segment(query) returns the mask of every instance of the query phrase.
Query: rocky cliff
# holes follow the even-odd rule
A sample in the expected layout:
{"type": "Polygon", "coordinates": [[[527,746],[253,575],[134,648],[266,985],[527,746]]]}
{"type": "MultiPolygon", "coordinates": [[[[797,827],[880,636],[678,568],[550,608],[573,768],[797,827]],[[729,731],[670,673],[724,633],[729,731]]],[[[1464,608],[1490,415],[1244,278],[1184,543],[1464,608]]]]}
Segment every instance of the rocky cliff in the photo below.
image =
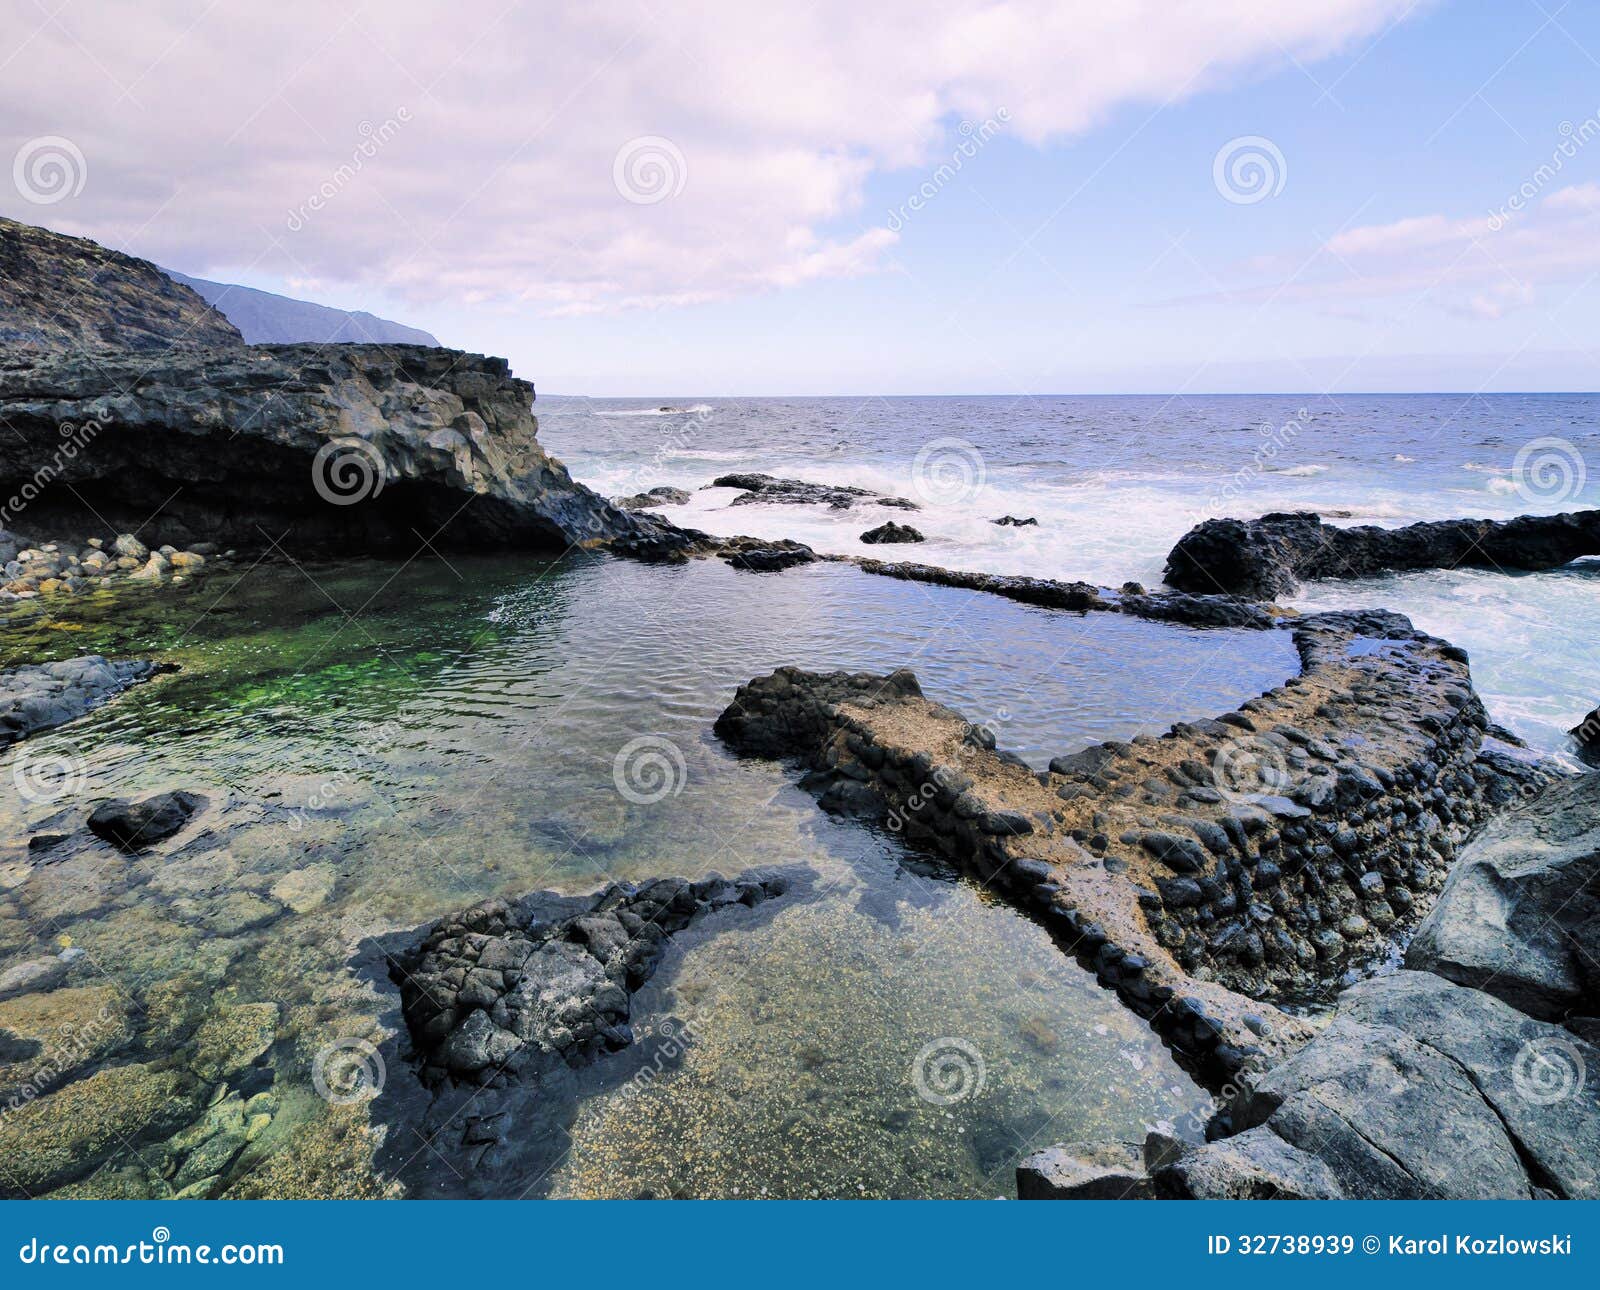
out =
{"type": "Polygon", "coordinates": [[[0,346],[63,350],[114,349],[156,353],[177,346],[235,347],[243,343],[238,331],[193,291],[174,281],[152,263],[82,240],[0,217],[0,346]]]}
{"type": "Polygon", "coordinates": [[[148,262],[38,228],[0,219],[0,481],[0,528],[78,539],[136,533],[148,547],[214,542],[238,548],[413,553],[422,546],[539,548],[606,545],[653,559],[679,554],[692,540],[657,518],[629,515],[577,483],[537,442],[533,386],[512,376],[504,360],[419,345],[245,345],[236,329],[197,295],[148,262]]]}
{"type": "Polygon", "coordinates": [[[499,546],[562,549],[570,545],[635,540],[664,528],[658,520],[626,514],[576,482],[537,442],[531,385],[512,376],[504,360],[417,346],[234,346],[157,354],[0,351],[0,442],[0,497],[28,498],[21,518],[33,529],[79,533],[144,528],[145,538],[185,545],[201,540],[259,549],[275,541],[290,549],[415,552],[424,539],[439,547],[499,546]]]}

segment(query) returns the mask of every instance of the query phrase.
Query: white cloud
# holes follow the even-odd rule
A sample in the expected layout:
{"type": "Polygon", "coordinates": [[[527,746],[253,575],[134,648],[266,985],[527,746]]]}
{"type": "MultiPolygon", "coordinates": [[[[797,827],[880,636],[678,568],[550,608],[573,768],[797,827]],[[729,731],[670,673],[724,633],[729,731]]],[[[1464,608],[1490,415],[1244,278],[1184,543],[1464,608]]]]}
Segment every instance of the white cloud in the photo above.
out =
{"type": "Polygon", "coordinates": [[[1437,213],[1347,229],[1326,240],[1309,259],[1302,252],[1256,257],[1238,267],[1238,275],[1255,280],[1253,284],[1162,303],[1175,304],[1201,298],[1256,305],[1275,300],[1312,302],[1329,317],[1362,317],[1347,302],[1389,300],[1425,303],[1457,316],[1493,321],[1534,303],[1539,285],[1580,282],[1600,273],[1600,184],[1588,183],[1555,190],[1511,213],[1456,218],[1437,213]]]}
{"type": "Polygon", "coordinates": [[[0,193],[6,212],[108,240],[185,270],[376,284],[418,300],[514,301],[543,312],[575,313],[687,303],[873,270],[894,238],[864,206],[863,186],[876,171],[923,166],[947,151],[955,120],[983,121],[1008,108],[1007,133],[1032,144],[1091,128],[1122,105],[1165,103],[1265,67],[1320,58],[1410,13],[1410,0],[1209,0],[1177,6],[1163,0],[829,1],[791,8],[743,3],[550,3],[501,13],[400,0],[353,9],[305,0],[248,8],[156,0],[123,9],[69,3],[58,14],[16,2],[0,31],[0,160],[38,134],[70,137],[89,161],[82,195],[44,210],[0,193]],[[612,180],[618,149],[638,136],[663,136],[682,159],[665,200],[625,200],[612,180]]]}

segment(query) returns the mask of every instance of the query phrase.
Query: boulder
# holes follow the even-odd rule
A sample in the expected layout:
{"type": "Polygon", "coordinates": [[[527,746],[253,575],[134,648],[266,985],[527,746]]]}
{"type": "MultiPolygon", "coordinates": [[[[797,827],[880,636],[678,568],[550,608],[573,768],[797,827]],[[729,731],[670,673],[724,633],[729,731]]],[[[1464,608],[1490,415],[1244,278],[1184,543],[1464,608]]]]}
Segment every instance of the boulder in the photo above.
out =
{"type": "Polygon", "coordinates": [[[1145,1171],[1141,1145],[1126,1143],[1079,1143],[1052,1147],[1029,1155],[1018,1167],[1016,1176],[1019,1199],[1076,1199],[1109,1200],[1154,1198],[1153,1184],[1145,1171]]]}
{"type": "Polygon", "coordinates": [[[1578,725],[1569,731],[1576,743],[1579,757],[1589,765],[1600,767],[1600,708],[1596,708],[1588,713],[1578,725]]]}
{"type": "Polygon", "coordinates": [[[1562,1028],[1524,1015],[1484,990],[1466,988],[1429,973],[1404,971],[1355,984],[1340,997],[1340,1014],[1365,1025],[1391,1027],[1446,1056],[1460,1068],[1503,1125],[1533,1182],[1559,1196],[1600,1199],[1600,1050],[1562,1028]]]}
{"type": "Polygon", "coordinates": [[[1462,852],[1435,905],[1418,930],[1405,957],[1408,966],[1485,990],[1531,1016],[1555,1020],[1572,1013],[1600,1016],[1600,968],[1592,948],[1600,921],[1600,775],[1585,775],[1550,785],[1538,799],[1492,821],[1462,852]]]}
{"type": "Polygon", "coordinates": [[[191,818],[208,805],[207,798],[200,794],[179,790],[159,794],[131,803],[122,799],[113,799],[98,806],[88,817],[88,827],[97,836],[119,849],[130,853],[147,848],[174,835],[187,825],[191,818]]]}
{"type": "Polygon", "coordinates": [[[867,544],[897,544],[920,543],[925,540],[924,535],[914,527],[903,525],[891,521],[860,534],[860,540],[867,544]]]}

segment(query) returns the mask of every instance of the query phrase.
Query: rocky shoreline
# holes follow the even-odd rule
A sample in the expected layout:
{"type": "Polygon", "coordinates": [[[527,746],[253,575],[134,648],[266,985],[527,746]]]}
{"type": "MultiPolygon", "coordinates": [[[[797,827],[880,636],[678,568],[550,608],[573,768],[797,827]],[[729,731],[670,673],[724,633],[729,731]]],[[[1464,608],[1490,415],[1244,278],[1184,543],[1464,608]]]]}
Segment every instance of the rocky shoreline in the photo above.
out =
{"type": "Polygon", "coordinates": [[[1497,819],[1468,847],[1406,954],[1404,970],[1359,981],[1343,992],[1333,1021],[1290,1058],[1230,1090],[1211,1142],[1197,1146],[1154,1134],[1144,1144],[1067,1144],[1034,1154],[1018,1168],[1018,1189],[1023,1199],[1600,1198],[1600,1119],[1589,1083],[1600,1064],[1600,979],[1593,950],[1600,921],[1600,774],[1552,784],[1536,799],[1497,819]]]}
{"type": "MultiPolygon", "coordinates": [[[[1206,522],[1177,543],[1162,592],[818,554],[800,542],[699,534],[647,513],[690,496],[670,487],[608,502],[576,482],[538,443],[532,389],[497,358],[413,345],[245,346],[225,320],[145,262],[0,220],[0,301],[14,317],[0,340],[0,518],[24,513],[30,536],[0,531],[1,599],[20,600],[170,586],[226,568],[237,552],[403,553],[427,547],[605,551],[655,563],[714,556],[749,574],[842,558],[870,574],[979,592],[1068,613],[1105,612],[1188,626],[1290,631],[1301,673],[1219,717],[1065,754],[1038,771],[998,746],[992,730],[924,697],[914,674],[776,672],[741,685],[714,731],[741,755],[800,760],[822,808],[872,821],[935,851],[1026,912],[1160,1035],[1222,1102],[1201,1145],[1158,1134],[1141,1143],[1065,1144],[1032,1157],[1017,1175],[1022,1196],[1596,1196],[1600,1130],[1586,1072],[1600,1068],[1600,780],[1569,779],[1493,736],[1462,651],[1386,611],[1297,616],[1270,603],[1304,579],[1461,564],[1544,569],[1596,551],[1600,513],[1339,530],[1308,513],[1206,522]],[[77,294],[77,321],[53,318],[77,294]]],[[[174,791],[56,810],[9,850],[7,901],[34,955],[0,974],[1,1191],[5,1194],[231,1196],[267,1157],[281,1104],[269,1055],[287,1043],[279,1004],[211,1000],[245,933],[322,904],[340,876],[308,849],[289,873],[236,887],[229,828],[294,821],[283,805],[174,791]],[[91,976],[83,948],[35,934],[63,910],[137,918],[146,895],[218,954],[214,969],[126,991],[91,976]]],[[[537,1191],[582,1098],[661,1056],[633,1026],[637,997],[679,942],[768,915],[794,875],[744,874],[482,902],[413,931],[367,936],[356,974],[390,1006],[386,1045],[361,1050],[408,1073],[370,1113],[343,1112],[340,1151],[377,1170],[374,1192],[511,1196],[537,1191]]],[[[157,661],[87,656],[0,672],[0,748],[74,720],[168,668],[157,661]]],[[[915,502],[866,490],[751,474],[718,477],[739,506],[767,503],[918,510],[915,502]]],[[[918,530],[890,521],[862,534],[868,543],[922,541],[918,530]]]]}
{"type": "Polygon", "coordinates": [[[173,667],[142,659],[111,661],[97,654],[42,664],[28,664],[0,672],[0,750],[31,735],[76,720],[117,696],[128,688],[173,667]]]}

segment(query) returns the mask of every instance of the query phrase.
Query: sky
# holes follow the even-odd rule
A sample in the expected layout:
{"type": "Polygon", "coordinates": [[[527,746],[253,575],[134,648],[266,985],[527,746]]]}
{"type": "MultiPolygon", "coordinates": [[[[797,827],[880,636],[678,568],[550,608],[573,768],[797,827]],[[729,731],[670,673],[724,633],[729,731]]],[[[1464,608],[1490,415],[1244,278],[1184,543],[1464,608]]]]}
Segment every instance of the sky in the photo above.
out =
{"type": "Polygon", "coordinates": [[[501,354],[545,392],[600,395],[1596,390],[1600,382],[1600,5],[1554,0],[1197,0],[742,3],[363,5],[0,0],[0,214],[94,239],[182,271],[396,318],[464,349],[501,354]]]}

